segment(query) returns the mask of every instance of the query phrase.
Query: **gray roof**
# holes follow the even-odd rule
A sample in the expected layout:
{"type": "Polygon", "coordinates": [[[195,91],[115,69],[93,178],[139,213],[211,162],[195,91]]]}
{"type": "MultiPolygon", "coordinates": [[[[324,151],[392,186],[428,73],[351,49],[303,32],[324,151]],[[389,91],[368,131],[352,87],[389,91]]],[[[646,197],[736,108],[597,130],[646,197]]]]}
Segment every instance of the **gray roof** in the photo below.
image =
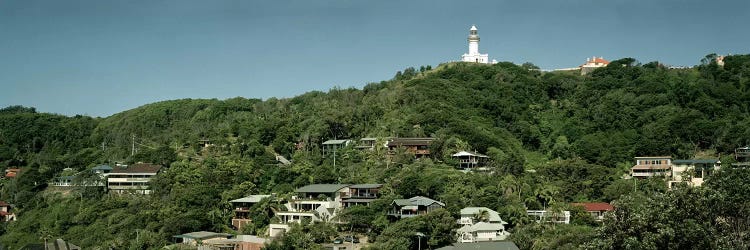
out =
{"type": "Polygon", "coordinates": [[[383,184],[356,184],[349,186],[350,188],[361,189],[370,189],[379,188],[383,186],[383,184]]]}
{"type": "Polygon", "coordinates": [[[480,213],[480,211],[485,210],[489,211],[488,212],[488,220],[491,222],[498,222],[505,223],[501,218],[497,212],[491,209],[484,207],[467,207],[460,210],[460,214],[463,215],[468,215],[472,216],[472,215],[480,213]]]}
{"type": "Polygon", "coordinates": [[[465,232],[487,231],[499,231],[504,229],[504,225],[497,223],[493,223],[479,222],[469,227],[468,231],[465,232]]]}
{"type": "Polygon", "coordinates": [[[257,203],[261,201],[263,199],[272,196],[270,195],[251,195],[246,197],[245,197],[238,199],[236,199],[229,202],[233,203],[257,203]]]}
{"type": "Polygon", "coordinates": [[[719,160],[717,159],[694,159],[686,160],[681,159],[677,160],[673,160],[672,163],[675,164],[715,164],[719,162],[719,160]]]}
{"type": "Polygon", "coordinates": [[[106,165],[99,165],[91,169],[94,170],[110,170],[114,169],[110,166],[106,165]]]}
{"type": "Polygon", "coordinates": [[[335,145],[344,144],[349,142],[352,140],[344,139],[342,140],[329,140],[322,143],[324,145],[335,145]]]}
{"type": "Polygon", "coordinates": [[[226,238],[233,235],[229,234],[204,231],[198,231],[200,232],[195,232],[187,233],[180,235],[172,236],[175,238],[180,238],[197,239],[201,239],[220,238],[218,237],[226,238]]]}
{"type": "Polygon", "coordinates": [[[350,186],[350,184],[312,184],[297,189],[296,192],[299,193],[332,193],[337,192],[337,191],[346,187],[350,186]]]}
{"type": "Polygon", "coordinates": [[[507,241],[497,241],[495,242],[486,242],[464,243],[455,243],[451,246],[441,247],[436,250],[520,250],[513,242],[507,241]]]}
{"type": "Polygon", "coordinates": [[[438,203],[441,206],[445,206],[445,204],[441,202],[425,197],[421,196],[417,196],[407,199],[396,199],[392,202],[399,206],[428,206],[434,203],[438,203]]]}
{"type": "Polygon", "coordinates": [[[47,245],[45,249],[51,249],[70,250],[78,250],[82,249],[80,247],[73,244],[67,242],[61,239],[57,239],[57,240],[47,243],[47,245]]]}

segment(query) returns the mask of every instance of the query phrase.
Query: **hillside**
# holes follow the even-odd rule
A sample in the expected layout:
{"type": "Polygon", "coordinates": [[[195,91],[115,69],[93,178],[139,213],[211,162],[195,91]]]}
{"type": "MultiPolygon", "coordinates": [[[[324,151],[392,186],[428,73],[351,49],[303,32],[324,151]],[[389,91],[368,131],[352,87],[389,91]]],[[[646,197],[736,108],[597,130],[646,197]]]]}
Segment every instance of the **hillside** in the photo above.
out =
{"type": "MultiPolygon", "coordinates": [[[[619,59],[587,76],[566,72],[539,72],[533,65],[452,63],[419,69],[407,68],[390,80],[369,84],[362,89],[333,89],[326,92],[314,91],[293,98],[205,100],[185,99],[149,104],[104,118],[70,117],[35,112],[34,108],[10,107],[0,110],[0,168],[21,167],[23,172],[19,178],[2,180],[1,200],[17,205],[19,221],[5,224],[0,242],[14,249],[43,238],[62,238],[88,249],[110,248],[153,249],[169,244],[173,235],[200,230],[234,232],[229,226],[231,214],[229,201],[251,194],[275,193],[288,197],[295,188],[314,183],[383,183],[385,191],[380,201],[358,213],[370,223],[360,231],[374,240],[371,246],[376,249],[413,248],[418,242],[407,233],[419,231],[428,235],[427,246],[434,249],[452,242],[451,226],[439,223],[454,222],[457,211],[466,206],[483,206],[497,210],[513,230],[513,240],[523,248],[558,249],[562,247],[607,246],[616,248],[633,242],[598,241],[603,233],[618,234],[614,226],[586,221],[550,229],[529,222],[524,209],[540,209],[583,201],[622,202],[623,206],[642,206],[643,199],[673,207],[672,200],[706,202],[699,197],[729,192],[750,193],[750,187],[729,185],[748,171],[722,175],[707,188],[692,188],[678,192],[668,192],[658,180],[639,182],[635,192],[631,181],[619,178],[629,170],[634,156],[670,155],[674,158],[719,157],[724,164],[731,163],[733,150],[750,142],[750,55],[726,56],[724,67],[710,62],[688,69],[668,69],[656,62],[641,64],[630,58],[619,59]],[[169,168],[152,181],[154,195],[139,197],[109,195],[99,189],[77,188],[69,196],[48,189],[45,184],[68,167],[81,172],[98,164],[118,162],[156,162],[169,168]],[[435,137],[430,158],[417,160],[401,152],[392,157],[380,150],[370,151],[344,150],[336,161],[322,155],[321,143],[330,139],[357,139],[366,137],[435,137]],[[435,198],[447,204],[444,212],[397,222],[388,221],[384,212],[394,198],[406,198],[417,195],[435,198]],[[463,149],[489,155],[492,174],[458,172],[450,155],[463,149]],[[291,166],[277,166],[274,152],[293,160],[291,166]],[[201,147],[198,140],[211,140],[212,147],[201,147]]],[[[269,248],[330,242],[338,227],[328,224],[299,227],[269,248]]],[[[727,227],[708,223],[695,226],[700,233],[718,235],[722,242],[683,237],[698,246],[731,247],[736,233],[726,234],[727,227]]],[[[268,208],[275,204],[254,207],[254,224],[244,233],[261,234],[274,219],[268,208]]],[[[651,237],[654,248],[665,246],[664,239],[673,239],[694,233],[674,230],[669,235],[651,227],[654,235],[620,235],[640,239],[651,237]]],[[[721,216],[728,221],[740,215],[711,210],[698,216],[703,219],[721,216]]],[[[744,207],[738,199],[710,201],[730,207],[744,207]]],[[[655,208],[643,208],[643,213],[656,212],[655,208]]],[[[689,220],[691,215],[673,211],[689,220]]]]}

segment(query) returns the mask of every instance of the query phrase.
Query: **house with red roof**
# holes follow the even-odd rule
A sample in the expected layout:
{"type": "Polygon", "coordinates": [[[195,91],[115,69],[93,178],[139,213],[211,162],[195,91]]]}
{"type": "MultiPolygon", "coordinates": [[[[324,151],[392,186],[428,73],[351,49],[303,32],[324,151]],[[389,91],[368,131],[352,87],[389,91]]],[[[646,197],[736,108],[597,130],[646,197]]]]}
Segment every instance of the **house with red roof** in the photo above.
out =
{"type": "Polygon", "coordinates": [[[587,58],[587,62],[579,66],[580,70],[581,68],[581,75],[585,75],[589,73],[594,71],[596,68],[605,67],[610,63],[610,62],[606,60],[601,57],[595,57],[595,56],[591,58],[587,58]]]}
{"type": "Polygon", "coordinates": [[[11,205],[7,203],[4,201],[0,201],[0,222],[14,221],[17,219],[16,218],[15,214],[11,212],[11,205]]]}
{"type": "Polygon", "coordinates": [[[20,174],[21,170],[22,169],[16,168],[9,168],[5,170],[5,178],[15,178],[20,174]]]}
{"type": "Polygon", "coordinates": [[[608,203],[602,202],[586,202],[582,203],[571,203],[572,206],[577,206],[582,207],[595,218],[595,220],[599,221],[603,220],[603,217],[605,213],[609,212],[614,210],[614,207],[608,203]]]}

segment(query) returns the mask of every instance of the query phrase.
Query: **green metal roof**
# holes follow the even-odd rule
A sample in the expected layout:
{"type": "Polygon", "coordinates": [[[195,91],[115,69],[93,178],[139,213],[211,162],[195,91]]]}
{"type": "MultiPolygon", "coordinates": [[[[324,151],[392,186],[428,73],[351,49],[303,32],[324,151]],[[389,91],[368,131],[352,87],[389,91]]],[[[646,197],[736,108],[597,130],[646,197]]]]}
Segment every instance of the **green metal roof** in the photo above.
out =
{"type": "Polygon", "coordinates": [[[341,189],[348,187],[351,184],[311,184],[313,185],[308,185],[297,189],[296,192],[299,193],[332,193],[336,192],[341,189]]]}

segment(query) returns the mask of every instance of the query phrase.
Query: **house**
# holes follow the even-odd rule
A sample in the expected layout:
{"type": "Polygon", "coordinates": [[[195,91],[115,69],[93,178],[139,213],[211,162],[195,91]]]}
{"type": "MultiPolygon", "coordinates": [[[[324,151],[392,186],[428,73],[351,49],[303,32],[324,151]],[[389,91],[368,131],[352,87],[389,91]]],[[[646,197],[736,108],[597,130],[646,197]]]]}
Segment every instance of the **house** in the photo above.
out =
{"type": "Polygon", "coordinates": [[[508,241],[496,241],[494,242],[486,242],[464,243],[454,243],[453,245],[440,248],[435,249],[437,250],[519,250],[518,246],[513,243],[514,242],[508,241]]]}
{"type": "Polygon", "coordinates": [[[421,196],[416,196],[408,199],[396,199],[391,203],[392,209],[389,215],[395,217],[399,219],[403,218],[412,217],[428,213],[434,210],[445,207],[444,203],[425,197],[421,196]]]}
{"type": "Polygon", "coordinates": [[[671,176],[671,156],[657,156],[655,157],[635,157],[636,164],[631,169],[631,176],[635,178],[647,178],[657,176],[667,177],[671,176]]]}
{"type": "Polygon", "coordinates": [[[720,169],[721,162],[717,159],[706,159],[704,160],[693,159],[689,160],[672,160],[671,174],[672,178],[668,183],[668,187],[672,188],[678,183],[684,182],[691,186],[701,186],[704,181],[704,178],[711,175],[716,170],[720,169]]]}
{"type": "Polygon", "coordinates": [[[602,202],[586,202],[582,203],[571,203],[572,206],[576,206],[583,207],[585,211],[589,213],[593,216],[596,221],[602,221],[604,217],[604,214],[614,210],[614,207],[608,203],[602,202]]]}
{"type": "Polygon", "coordinates": [[[20,168],[9,168],[5,170],[5,178],[14,178],[18,176],[20,174],[21,170],[20,168]]]}
{"type": "Polygon", "coordinates": [[[746,146],[744,147],[736,148],[735,151],[735,157],[736,163],[732,163],[732,166],[737,167],[745,167],[750,166],[750,147],[746,146]]]}
{"type": "Polygon", "coordinates": [[[299,188],[295,191],[297,195],[292,197],[285,205],[286,211],[279,211],[274,214],[279,218],[279,223],[273,223],[269,225],[269,235],[274,238],[289,229],[288,223],[299,223],[303,220],[318,221],[327,221],[334,217],[341,208],[342,200],[349,192],[349,184],[313,184],[299,188]]]}
{"type": "Polygon", "coordinates": [[[436,138],[395,138],[387,142],[387,146],[390,153],[393,154],[397,149],[402,148],[408,152],[415,155],[416,158],[429,157],[430,155],[430,151],[429,147],[436,138]]]}
{"type": "Polygon", "coordinates": [[[527,210],[527,215],[531,217],[538,223],[546,222],[553,223],[570,224],[570,211],[560,211],[556,212],[544,210],[527,210]]]}
{"type": "Polygon", "coordinates": [[[211,244],[212,241],[220,241],[228,239],[232,236],[231,234],[211,232],[205,231],[201,231],[197,232],[193,232],[179,235],[172,236],[177,240],[181,240],[181,242],[177,242],[187,245],[192,246],[200,246],[208,244],[211,244]]]}
{"type": "Polygon", "coordinates": [[[11,212],[12,208],[12,206],[4,201],[0,201],[0,222],[16,221],[16,217],[15,214],[11,212]]]}
{"type": "Polygon", "coordinates": [[[368,137],[369,138],[361,138],[355,148],[361,150],[374,150],[376,146],[377,140],[376,138],[372,138],[368,137]]]}
{"type": "Polygon", "coordinates": [[[457,230],[459,243],[463,243],[485,241],[497,241],[506,239],[509,234],[505,229],[506,222],[502,220],[497,212],[491,209],[484,207],[467,207],[460,210],[460,218],[457,223],[463,226],[457,230]]]}
{"type": "Polygon", "coordinates": [[[73,186],[73,181],[75,178],[75,176],[60,176],[54,178],[52,183],[49,183],[53,186],[62,187],[66,187],[73,186]]]}
{"type": "Polygon", "coordinates": [[[457,159],[459,163],[459,168],[468,170],[475,169],[479,169],[486,165],[486,164],[489,159],[489,157],[485,155],[479,154],[475,152],[473,153],[465,151],[461,151],[452,155],[452,158],[457,159]]]}
{"type": "Polygon", "coordinates": [[[583,64],[579,66],[579,67],[581,71],[581,75],[585,75],[590,73],[594,71],[597,68],[606,67],[610,62],[606,60],[601,57],[596,58],[595,56],[591,58],[587,58],[587,62],[583,64]]]}
{"type": "Polygon", "coordinates": [[[349,186],[349,193],[342,198],[342,207],[346,208],[357,205],[362,205],[369,206],[369,203],[378,198],[379,198],[379,191],[383,184],[357,184],[349,186]]]}
{"type": "Polygon", "coordinates": [[[250,208],[257,203],[264,199],[271,197],[271,195],[252,195],[245,197],[241,198],[230,201],[234,208],[234,215],[231,221],[232,226],[237,230],[241,231],[243,226],[251,222],[250,208]]]}
{"type": "Polygon", "coordinates": [[[113,169],[107,177],[107,186],[110,193],[123,194],[123,193],[142,194],[149,194],[153,191],[149,188],[148,184],[151,178],[158,174],[162,167],[161,165],[157,165],[144,163],[138,163],[128,166],[119,166],[113,169]]]}
{"type": "Polygon", "coordinates": [[[322,143],[323,148],[323,153],[324,155],[331,154],[335,153],[336,151],[340,150],[349,145],[352,141],[347,139],[343,139],[341,140],[329,140],[322,143]]]}

